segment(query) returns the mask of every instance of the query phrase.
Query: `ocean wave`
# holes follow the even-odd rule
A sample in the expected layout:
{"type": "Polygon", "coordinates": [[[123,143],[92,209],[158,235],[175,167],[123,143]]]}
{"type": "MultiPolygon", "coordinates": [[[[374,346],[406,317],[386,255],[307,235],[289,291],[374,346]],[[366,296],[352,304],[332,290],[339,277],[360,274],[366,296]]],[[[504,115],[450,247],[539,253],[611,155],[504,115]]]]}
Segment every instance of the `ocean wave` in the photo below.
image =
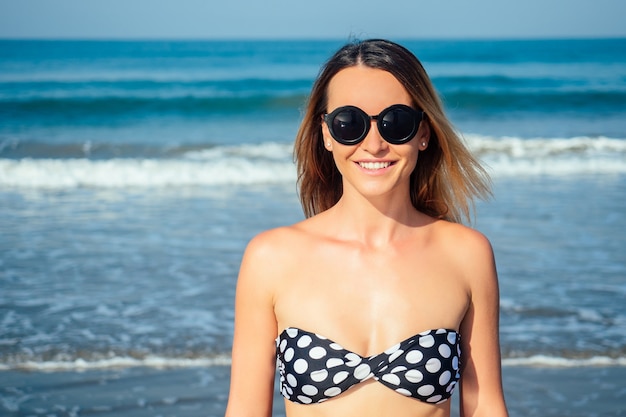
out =
{"type": "MultiPolygon", "coordinates": [[[[0,159],[0,187],[23,188],[100,188],[202,186],[238,184],[267,184],[293,182],[297,177],[292,155],[292,144],[268,143],[261,144],[199,148],[164,158],[148,157],[119,157],[107,159],[73,158],[11,158],[0,159]]],[[[480,158],[494,177],[547,175],[564,176],[580,174],[626,174],[626,140],[609,138],[529,139],[467,135],[468,145],[480,158]]]]}
{"type": "Polygon", "coordinates": [[[606,356],[596,356],[585,358],[569,358],[544,355],[535,355],[527,357],[505,358],[501,361],[503,366],[543,367],[564,367],[568,368],[577,367],[603,367],[626,366],[626,357],[619,357],[615,358],[606,356]]]}
{"type": "Polygon", "coordinates": [[[612,113],[623,113],[626,109],[626,91],[595,89],[582,89],[578,91],[570,89],[548,89],[519,87],[515,89],[499,89],[487,88],[479,89],[478,85],[475,89],[442,91],[444,104],[449,108],[456,111],[461,110],[483,113],[513,113],[517,112],[540,113],[554,113],[589,112],[593,114],[612,113]]]}
{"type": "Polygon", "coordinates": [[[47,120],[56,123],[71,120],[75,122],[77,118],[102,118],[135,115],[146,117],[154,117],[165,114],[192,116],[211,114],[236,114],[248,111],[280,109],[297,109],[302,106],[306,99],[306,93],[288,92],[243,91],[236,93],[220,92],[206,95],[196,94],[181,95],[177,94],[163,95],[159,97],[137,95],[133,96],[68,97],[64,98],[40,97],[24,100],[0,101],[0,113],[13,120],[34,120],[38,123],[47,120]]]}
{"type": "Polygon", "coordinates": [[[264,105],[263,101],[254,101],[264,97],[286,97],[291,96],[302,97],[308,93],[312,81],[303,79],[287,79],[281,80],[254,78],[228,80],[178,80],[162,81],[146,79],[138,80],[108,80],[52,82],[24,82],[12,83],[0,82],[0,108],[6,111],[39,113],[53,112],[59,109],[69,109],[73,107],[86,104],[90,106],[87,110],[95,113],[118,106],[123,110],[130,104],[146,105],[150,103],[156,111],[176,104],[188,107],[193,105],[202,107],[214,100],[221,104],[223,99],[236,99],[240,101],[249,101],[251,105],[264,105]]]}
{"type": "Polygon", "coordinates": [[[469,146],[485,164],[492,175],[497,176],[526,176],[549,175],[564,176],[582,174],[626,174],[626,140],[603,137],[543,138],[524,139],[513,137],[492,137],[477,135],[467,135],[466,138],[469,146]]]}
{"type": "MultiPolygon", "coordinates": [[[[66,360],[38,361],[28,360],[21,362],[0,364],[0,371],[18,370],[25,371],[53,372],[99,370],[122,368],[133,368],[140,367],[161,369],[166,368],[185,368],[223,366],[231,366],[231,357],[227,354],[219,354],[214,356],[191,358],[168,357],[149,355],[142,358],[123,356],[104,359],[87,360],[80,358],[72,360],[66,360]]],[[[536,355],[527,357],[503,358],[502,365],[512,367],[554,367],[565,368],[626,366],[626,357],[595,356],[584,358],[571,358],[543,355],[536,355]]]]}
{"type": "MultiPolygon", "coordinates": [[[[42,159],[0,160],[0,186],[10,187],[43,188],[77,188],[82,187],[95,188],[155,187],[224,185],[229,184],[249,184],[278,183],[292,181],[295,177],[295,166],[290,160],[276,159],[255,156],[254,152],[258,147],[251,147],[252,154],[226,148],[192,154],[185,158],[168,159],[119,158],[103,160],[77,159],[42,159]]],[[[289,154],[282,148],[280,154],[284,156],[289,154]]]]}
{"type": "MultiPolygon", "coordinates": [[[[32,120],[38,123],[47,120],[61,122],[79,117],[102,118],[136,115],[152,117],[168,114],[191,117],[211,113],[239,113],[247,111],[270,111],[277,108],[296,110],[304,106],[309,92],[309,84],[302,82],[273,86],[247,80],[239,85],[199,86],[176,84],[161,88],[142,88],[142,82],[133,89],[116,86],[101,92],[88,87],[77,91],[57,90],[51,87],[48,91],[22,91],[17,96],[0,94],[0,113],[15,120],[32,120]]],[[[483,114],[523,113],[573,114],[621,114],[626,112],[626,90],[594,88],[551,88],[547,89],[519,86],[515,88],[476,86],[462,88],[444,85],[440,88],[445,105],[450,111],[483,114]]]]}
{"type": "Polygon", "coordinates": [[[73,360],[61,361],[43,361],[39,362],[30,360],[11,364],[0,364],[0,371],[16,370],[29,371],[57,372],[62,371],[74,371],[97,370],[120,368],[147,367],[148,368],[185,368],[219,366],[228,366],[232,363],[229,355],[217,355],[212,357],[196,358],[172,358],[156,356],[147,356],[143,358],[125,357],[116,357],[104,359],[86,360],[81,358],[73,360]]]}

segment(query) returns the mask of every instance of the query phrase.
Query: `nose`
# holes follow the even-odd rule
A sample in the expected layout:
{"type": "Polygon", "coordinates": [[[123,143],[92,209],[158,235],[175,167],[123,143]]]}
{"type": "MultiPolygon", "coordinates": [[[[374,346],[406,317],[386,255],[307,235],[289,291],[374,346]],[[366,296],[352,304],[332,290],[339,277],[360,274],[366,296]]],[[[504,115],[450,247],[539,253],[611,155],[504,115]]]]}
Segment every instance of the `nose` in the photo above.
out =
{"type": "Polygon", "coordinates": [[[362,149],[373,155],[376,155],[387,150],[389,145],[382,137],[379,132],[377,122],[374,118],[370,120],[371,125],[368,133],[360,145],[362,149]]]}

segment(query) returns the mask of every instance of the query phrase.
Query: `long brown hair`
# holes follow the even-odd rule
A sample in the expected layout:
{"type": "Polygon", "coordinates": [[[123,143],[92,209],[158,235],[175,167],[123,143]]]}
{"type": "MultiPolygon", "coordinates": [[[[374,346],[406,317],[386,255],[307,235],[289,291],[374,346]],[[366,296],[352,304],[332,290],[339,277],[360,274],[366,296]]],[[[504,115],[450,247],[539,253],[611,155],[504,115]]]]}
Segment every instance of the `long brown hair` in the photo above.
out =
{"type": "Polygon", "coordinates": [[[490,181],[486,172],[467,148],[445,115],[440,99],[420,61],[407,48],[386,40],[372,39],[347,44],[337,51],[323,66],[310,94],[302,122],[295,140],[294,152],[297,168],[300,199],[305,215],[309,217],[328,209],[338,202],[343,192],[341,175],[336,167],[331,153],[324,149],[321,125],[323,114],[327,112],[327,89],[332,78],[340,71],[346,68],[361,65],[390,72],[401,83],[413,99],[415,106],[425,112],[424,122],[430,123],[431,131],[428,148],[420,153],[419,159],[410,179],[410,195],[413,206],[418,210],[433,217],[459,222],[463,219],[471,220],[474,198],[486,199],[490,194],[490,181]]]}

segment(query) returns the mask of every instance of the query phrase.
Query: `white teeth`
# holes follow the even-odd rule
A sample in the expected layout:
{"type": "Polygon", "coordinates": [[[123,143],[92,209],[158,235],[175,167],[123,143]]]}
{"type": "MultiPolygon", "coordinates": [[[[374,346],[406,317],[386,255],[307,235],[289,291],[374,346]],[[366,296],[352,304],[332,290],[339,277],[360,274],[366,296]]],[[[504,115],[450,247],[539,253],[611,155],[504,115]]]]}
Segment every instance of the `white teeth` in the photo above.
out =
{"type": "Polygon", "coordinates": [[[370,170],[376,170],[386,168],[392,164],[389,162],[359,162],[359,164],[362,168],[370,170]]]}

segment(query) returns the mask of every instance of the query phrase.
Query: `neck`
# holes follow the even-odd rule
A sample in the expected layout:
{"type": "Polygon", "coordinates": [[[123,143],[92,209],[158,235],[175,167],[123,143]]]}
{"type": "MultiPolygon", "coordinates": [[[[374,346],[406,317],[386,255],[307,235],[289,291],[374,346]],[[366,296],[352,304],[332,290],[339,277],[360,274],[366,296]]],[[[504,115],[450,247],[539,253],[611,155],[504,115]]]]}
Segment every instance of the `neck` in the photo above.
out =
{"type": "Polygon", "coordinates": [[[430,218],[418,212],[413,206],[408,193],[393,193],[371,197],[367,197],[359,193],[344,189],[344,194],[337,204],[332,208],[339,221],[336,229],[337,235],[343,236],[347,239],[352,239],[362,242],[366,245],[374,247],[384,246],[394,241],[404,238],[411,229],[427,223],[430,218]]]}

